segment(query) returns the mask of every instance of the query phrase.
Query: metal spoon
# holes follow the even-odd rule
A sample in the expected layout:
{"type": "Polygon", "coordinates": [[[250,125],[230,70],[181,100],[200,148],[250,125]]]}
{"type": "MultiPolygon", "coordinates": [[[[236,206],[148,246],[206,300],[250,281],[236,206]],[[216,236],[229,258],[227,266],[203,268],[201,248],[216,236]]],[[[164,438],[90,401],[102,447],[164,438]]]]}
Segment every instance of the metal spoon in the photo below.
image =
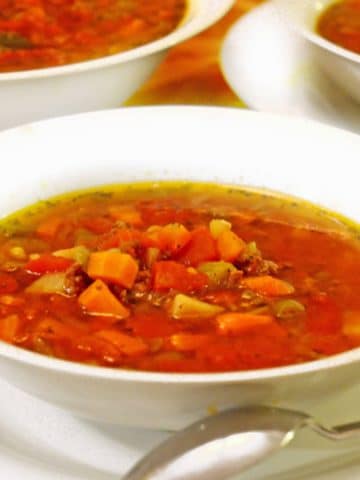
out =
{"type": "Polygon", "coordinates": [[[310,416],[302,412],[263,406],[249,406],[222,412],[213,416],[205,418],[176,433],[162,443],[141,460],[122,480],[225,480],[230,477],[246,470],[287,444],[293,439],[297,431],[304,427],[308,427],[322,436],[332,440],[340,440],[360,436],[360,422],[342,425],[330,428],[326,428],[310,416]]]}

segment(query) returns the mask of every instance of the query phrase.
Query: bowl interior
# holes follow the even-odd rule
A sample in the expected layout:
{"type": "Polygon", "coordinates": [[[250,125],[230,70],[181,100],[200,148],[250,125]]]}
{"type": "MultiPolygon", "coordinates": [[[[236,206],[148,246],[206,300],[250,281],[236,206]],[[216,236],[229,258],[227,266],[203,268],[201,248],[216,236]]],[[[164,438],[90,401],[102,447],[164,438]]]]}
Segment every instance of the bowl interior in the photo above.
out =
{"type": "Polygon", "coordinates": [[[275,1],[280,17],[304,36],[313,43],[335,54],[348,59],[356,63],[360,62],[360,55],[343,48],[325,39],[316,33],[315,29],[318,18],[325,9],[337,0],[275,0],[275,1]]]}
{"type": "MultiPolygon", "coordinates": [[[[61,118],[24,126],[0,133],[0,153],[6,166],[0,179],[0,215],[4,216],[35,201],[65,192],[86,187],[143,180],[179,179],[237,184],[269,189],[300,197],[341,213],[360,223],[360,204],[355,201],[358,189],[357,171],[360,153],[360,137],[334,128],[307,121],[233,109],[202,107],[145,107],[106,111],[61,118]]],[[[307,364],[272,369],[260,375],[273,375],[280,370],[285,374],[318,368],[313,364],[327,366],[358,359],[358,349],[337,356],[307,364]]],[[[46,367],[65,364],[0,343],[0,352],[27,361],[32,358],[46,367]]],[[[256,378],[258,372],[234,372],[226,377],[256,378]]],[[[70,364],[68,368],[81,371],[94,368],[70,364]]],[[[108,372],[109,376],[120,374],[108,372]]]]}
{"type": "Polygon", "coordinates": [[[71,190],[109,183],[121,183],[140,180],[184,179],[233,183],[277,190],[319,203],[360,221],[360,205],[353,200],[358,188],[358,181],[353,172],[357,169],[360,147],[360,139],[356,136],[333,128],[310,122],[245,111],[219,108],[181,107],[146,107],[89,113],[26,125],[0,134],[0,150],[6,166],[1,175],[0,202],[0,216],[38,200],[71,190]]]}
{"type": "Polygon", "coordinates": [[[188,6],[184,18],[177,28],[164,37],[136,48],[116,54],[107,56],[92,60],[56,67],[45,68],[6,73],[0,73],[0,82],[4,82],[57,76],[97,69],[105,68],[105,67],[130,61],[165,50],[199,33],[209,27],[222,17],[231,7],[235,0],[188,0],[188,6]]]}

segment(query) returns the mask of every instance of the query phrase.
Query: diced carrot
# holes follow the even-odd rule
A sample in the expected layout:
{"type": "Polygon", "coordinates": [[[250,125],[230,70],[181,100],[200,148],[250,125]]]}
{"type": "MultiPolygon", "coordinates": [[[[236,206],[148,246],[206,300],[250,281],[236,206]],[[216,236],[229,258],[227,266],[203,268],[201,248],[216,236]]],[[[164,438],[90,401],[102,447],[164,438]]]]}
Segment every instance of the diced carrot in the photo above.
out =
{"type": "Polygon", "coordinates": [[[74,264],[74,260],[66,258],[60,257],[55,256],[50,254],[42,254],[40,257],[29,261],[24,267],[27,272],[40,275],[48,273],[63,272],[67,270],[70,266],[74,264]]]}
{"type": "Polygon", "coordinates": [[[216,317],[216,321],[218,329],[221,334],[234,334],[241,333],[248,330],[253,328],[270,324],[275,320],[269,315],[258,315],[249,313],[231,312],[228,313],[221,314],[216,317]]]}
{"type": "Polygon", "coordinates": [[[136,226],[141,226],[143,223],[142,218],[140,213],[134,206],[126,205],[113,205],[109,206],[108,210],[111,217],[118,221],[121,221],[129,225],[136,226]]]}
{"type": "Polygon", "coordinates": [[[80,333],[78,329],[69,325],[65,324],[54,318],[50,317],[46,317],[41,319],[35,327],[34,336],[40,336],[48,338],[71,338],[80,333]]]}
{"type": "Polygon", "coordinates": [[[238,258],[240,254],[244,251],[246,246],[245,242],[234,233],[230,230],[224,230],[217,239],[217,248],[221,259],[228,262],[232,262],[238,258]]]}
{"type": "Polygon", "coordinates": [[[206,334],[193,334],[181,333],[177,334],[171,336],[170,341],[173,346],[176,350],[183,351],[189,351],[196,350],[202,347],[210,342],[213,336],[206,334]]]}
{"type": "Polygon", "coordinates": [[[116,347],[124,354],[130,356],[134,356],[141,355],[147,352],[149,348],[147,344],[140,338],[130,336],[116,330],[102,330],[98,332],[95,335],[107,341],[116,347]]]}
{"type": "Polygon", "coordinates": [[[50,217],[40,224],[37,228],[36,232],[39,237],[46,239],[51,239],[55,237],[63,223],[64,223],[63,219],[60,217],[50,217]]]}
{"type": "Polygon", "coordinates": [[[189,242],[191,238],[191,234],[181,223],[172,223],[164,226],[153,226],[143,233],[142,244],[147,247],[153,247],[158,248],[162,251],[165,251],[173,254],[182,250],[189,242]]]}
{"type": "Polygon", "coordinates": [[[101,338],[97,337],[93,335],[86,335],[88,336],[81,337],[76,345],[77,350],[85,357],[94,357],[98,360],[107,365],[112,365],[117,362],[121,355],[118,349],[113,345],[107,341],[101,338]]]}
{"type": "Polygon", "coordinates": [[[79,226],[88,230],[96,234],[104,234],[110,231],[113,226],[113,222],[110,218],[103,216],[94,217],[92,216],[86,216],[81,218],[79,222],[79,226]]]}
{"type": "Polygon", "coordinates": [[[135,259],[131,255],[123,253],[119,251],[108,250],[106,251],[95,252],[90,254],[87,268],[87,272],[90,277],[94,279],[99,279],[110,282],[115,283],[127,288],[131,288],[135,281],[138,271],[138,265],[135,259]]]}
{"type": "Polygon", "coordinates": [[[295,290],[293,286],[287,282],[283,280],[267,275],[263,276],[251,277],[245,278],[241,281],[242,285],[259,294],[267,296],[282,296],[292,294],[295,290]]]}
{"type": "Polygon", "coordinates": [[[96,280],[85,290],[81,294],[78,299],[79,304],[91,315],[110,315],[120,319],[126,318],[130,315],[130,311],[119,301],[102,280],[96,280]]]}
{"type": "Polygon", "coordinates": [[[14,338],[18,332],[20,327],[20,320],[18,315],[16,313],[0,319],[0,338],[6,341],[10,342],[14,340],[14,338]]]}
{"type": "Polygon", "coordinates": [[[170,251],[171,253],[175,253],[179,251],[186,246],[189,242],[191,238],[191,233],[181,224],[177,223],[173,223],[167,225],[163,227],[160,234],[160,238],[164,249],[170,251]]]}
{"type": "Polygon", "coordinates": [[[113,229],[109,232],[100,237],[97,242],[97,247],[102,250],[113,248],[120,248],[125,245],[134,244],[139,241],[142,233],[138,230],[127,228],[119,228],[117,229],[113,229]]]}
{"type": "Polygon", "coordinates": [[[214,260],[218,260],[219,257],[216,246],[216,243],[211,234],[208,228],[204,227],[199,227],[191,232],[191,238],[189,242],[183,250],[181,251],[179,256],[177,256],[177,260],[185,264],[189,264],[195,266],[200,263],[214,260]]]}
{"type": "Polygon", "coordinates": [[[18,288],[18,283],[17,281],[14,277],[9,274],[5,273],[1,273],[0,276],[0,294],[7,294],[14,293],[18,288]]]}
{"type": "Polygon", "coordinates": [[[189,292],[199,290],[208,284],[208,280],[207,276],[199,272],[190,270],[185,266],[179,263],[172,261],[160,261],[154,263],[152,271],[153,275],[153,288],[157,291],[165,291],[173,289],[183,292],[189,292]]]}

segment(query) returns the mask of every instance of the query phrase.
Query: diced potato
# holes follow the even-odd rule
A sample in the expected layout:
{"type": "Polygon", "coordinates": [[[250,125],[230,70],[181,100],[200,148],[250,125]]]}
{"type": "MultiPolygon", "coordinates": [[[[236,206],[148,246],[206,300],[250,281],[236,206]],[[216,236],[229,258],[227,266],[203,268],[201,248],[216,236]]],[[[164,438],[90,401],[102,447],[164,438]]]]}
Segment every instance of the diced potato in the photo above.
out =
{"type": "Polygon", "coordinates": [[[220,284],[225,281],[226,281],[230,273],[237,271],[237,270],[232,263],[221,261],[217,261],[215,262],[207,262],[203,263],[198,266],[198,271],[205,274],[209,279],[212,284],[216,285],[220,284]]]}
{"type": "Polygon", "coordinates": [[[59,250],[53,253],[54,256],[56,256],[74,260],[77,263],[82,266],[84,266],[87,264],[90,253],[89,249],[81,245],[75,247],[67,249],[59,250]]]}
{"type": "Polygon", "coordinates": [[[177,294],[174,299],[171,310],[171,314],[173,318],[179,319],[193,317],[205,317],[203,318],[214,316],[224,311],[224,308],[220,306],[211,304],[204,302],[192,297],[182,294],[177,294]]]}
{"type": "Polygon", "coordinates": [[[228,231],[232,229],[232,224],[229,222],[223,219],[214,219],[210,221],[209,226],[211,234],[214,239],[217,239],[224,231],[228,231]]]}
{"type": "Polygon", "coordinates": [[[27,255],[23,247],[19,246],[14,246],[10,248],[9,252],[11,257],[17,260],[25,260],[27,259],[27,255]]]}
{"type": "Polygon", "coordinates": [[[28,286],[25,291],[28,293],[41,294],[57,294],[66,295],[66,272],[59,272],[57,273],[53,273],[45,274],[40,277],[28,286]]]}

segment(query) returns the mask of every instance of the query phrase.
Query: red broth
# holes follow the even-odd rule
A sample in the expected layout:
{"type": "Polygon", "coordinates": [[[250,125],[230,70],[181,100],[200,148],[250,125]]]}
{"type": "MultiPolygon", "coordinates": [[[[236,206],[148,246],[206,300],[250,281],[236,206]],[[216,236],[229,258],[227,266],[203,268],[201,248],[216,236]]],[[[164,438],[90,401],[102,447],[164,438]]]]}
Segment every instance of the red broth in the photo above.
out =
{"type": "Polygon", "coordinates": [[[320,17],[317,24],[317,30],[320,35],[330,41],[340,46],[356,53],[360,53],[360,0],[343,0],[343,1],[332,4],[325,10],[320,17]]]}
{"type": "Polygon", "coordinates": [[[79,192],[38,204],[3,220],[0,238],[0,338],[17,346],[42,354],[67,360],[108,367],[167,372],[225,372],[274,367],[310,361],[349,350],[360,344],[360,247],[357,229],[339,218],[305,203],[265,193],[211,185],[180,183],[160,183],[110,187],[97,191],[79,192]]]}
{"type": "Polygon", "coordinates": [[[184,16],[186,5],[185,0],[38,0],[0,0],[0,72],[7,72],[56,66],[89,60],[118,53],[151,42],[168,34],[175,29],[184,16]]]}

